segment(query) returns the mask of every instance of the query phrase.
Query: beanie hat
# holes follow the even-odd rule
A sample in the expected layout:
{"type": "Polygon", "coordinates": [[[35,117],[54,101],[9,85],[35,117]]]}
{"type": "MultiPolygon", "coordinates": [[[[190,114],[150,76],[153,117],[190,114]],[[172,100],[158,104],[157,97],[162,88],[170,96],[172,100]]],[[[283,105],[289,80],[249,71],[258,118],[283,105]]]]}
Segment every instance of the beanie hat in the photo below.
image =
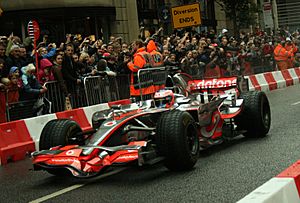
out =
{"type": "Polygon", "coordinates": [[[14,66],[10,68],[9,75],[13,74],[13,72],[14,74],[17,69],[18,71],[18,67],[14,66]]]}

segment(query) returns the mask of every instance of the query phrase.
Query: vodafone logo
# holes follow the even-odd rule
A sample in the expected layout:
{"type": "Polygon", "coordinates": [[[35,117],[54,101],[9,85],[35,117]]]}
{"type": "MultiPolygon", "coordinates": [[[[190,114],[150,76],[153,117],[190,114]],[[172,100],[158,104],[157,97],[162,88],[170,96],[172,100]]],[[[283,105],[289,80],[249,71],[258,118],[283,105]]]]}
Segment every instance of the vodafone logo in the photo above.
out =
{"type": "Polygon", "coordinates": [[[72,150],[68,150],[66,153],[66,155],[70,156],[73,155],[74,155],[74,151],[72,150]]]}
{"type": "Polygon", "coordinates": [[[236,86],[237,84],[237,78],[225,78],[221,79],[215,79],[203,80],[199,80],[195,81],[196,86],[195,89],[199,89],[216,88],[223,88],[227,87],[236,86]]]}

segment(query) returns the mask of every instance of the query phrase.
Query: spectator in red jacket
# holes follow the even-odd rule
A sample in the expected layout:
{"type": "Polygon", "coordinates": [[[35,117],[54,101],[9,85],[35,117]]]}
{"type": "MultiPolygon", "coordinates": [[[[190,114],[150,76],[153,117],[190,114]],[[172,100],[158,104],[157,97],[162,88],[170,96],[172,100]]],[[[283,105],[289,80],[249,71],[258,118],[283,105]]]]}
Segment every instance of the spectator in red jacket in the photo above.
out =
{"type": "Polygon", "coordinates": [[[49,81],[53,81],[55,80],[52,72],[52,68],[53,64],[47,59],[45,58],[40,61],[40,68],[38,73],[39,77],[38,76],[39,80],[39,83],[42,85],[44,85],[44,83],[49,81]]]}

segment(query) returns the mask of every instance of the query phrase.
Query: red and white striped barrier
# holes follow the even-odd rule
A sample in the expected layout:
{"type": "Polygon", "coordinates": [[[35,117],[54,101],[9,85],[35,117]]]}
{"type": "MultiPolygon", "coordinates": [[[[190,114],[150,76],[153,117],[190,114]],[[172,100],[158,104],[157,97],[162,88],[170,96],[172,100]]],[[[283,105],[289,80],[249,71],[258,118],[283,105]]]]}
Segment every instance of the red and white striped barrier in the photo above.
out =
{"type": "Polygon", "coordinates": [[[244,76],[249,79],[249,90],[252,91],[256,90],[265,91],[270,91],[274,90],[297,84],[299,84],[300,78],[300,67],[297,68],[289,69],[282,71],[276,71],[247,76],[244,76]]]}
{"type": "Polygon", "coordinates": [[[281,173],[264,184],[256,189],[252,192],[239,201],[237,203],[299,203],[300,201],[300,160],[299,160],[281,173]]]}

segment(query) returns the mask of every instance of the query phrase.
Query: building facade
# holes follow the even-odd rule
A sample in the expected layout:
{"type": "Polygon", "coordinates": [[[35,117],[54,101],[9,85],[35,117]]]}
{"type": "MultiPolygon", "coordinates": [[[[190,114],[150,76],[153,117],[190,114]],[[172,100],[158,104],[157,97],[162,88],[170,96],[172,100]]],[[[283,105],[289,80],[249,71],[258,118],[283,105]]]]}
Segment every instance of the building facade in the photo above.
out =
{"type": "MultiPolygon", "coordinates": [[[[64,41],[66,34],[80,34],[83,36],[95,35],[96,39],[103,37],[106,41],[110,35],[116,35],[121,36],[124,40],[128,42],[137,38],[139,34],[139,28],[143,25],[149,32],[153,32],[160,27],[164,27],[164,34],[172,33],[171,15],[170,11],[171,7],[190,3],[196,1],[174,0],[113,0],[109,1],[105,0],[45,0],[41,1],[31,0],[1,0],[0,5],[4,12],[0,18],[0,35],[9,35],[13,32],[14,35],[22,36],[24,39],[27,35],[27,25],[30,20],[35,20],[39,23],[41,35],[47,34],[51,41],[64,41]]],[[[207,0],[198,0],[201,6],[201,12],[202,24],[198,29],[204,31],[210,29],[216,29],[218,25],[215,15],[215,5],[213,1],[207,0]]]]}
{"type": "Polygon", "coordinates": [[[114,34],[121,35],[126,40],[133,40],[138,34],[138,30],[137,7],[136,0],[114,0],[110,1],[104,0],[87,0],[83,1],[79,0],[43,0],[45,1],[27,0],[12,1],[10,0],[1,0],[0,5],[4,12],[0,18],[0,35],[8,35],[12,32],[16,35],[24,37],[27,35],[27,25],[30,20],[36,20],[40,26],[41,35],[47,34],[51,38],[56,39],[61,41],[65,38],[66,34],[80,34],[84,36],[94,35],[107,39],[109,35],[114,34]]]}
{"type": "Polygon", "coordinates": [[[292,31],[300,28],[300,5],[299,0],[277,0],[277,8],[278,22],[278,26],[281,28],[285,28],[292,31]]]}

